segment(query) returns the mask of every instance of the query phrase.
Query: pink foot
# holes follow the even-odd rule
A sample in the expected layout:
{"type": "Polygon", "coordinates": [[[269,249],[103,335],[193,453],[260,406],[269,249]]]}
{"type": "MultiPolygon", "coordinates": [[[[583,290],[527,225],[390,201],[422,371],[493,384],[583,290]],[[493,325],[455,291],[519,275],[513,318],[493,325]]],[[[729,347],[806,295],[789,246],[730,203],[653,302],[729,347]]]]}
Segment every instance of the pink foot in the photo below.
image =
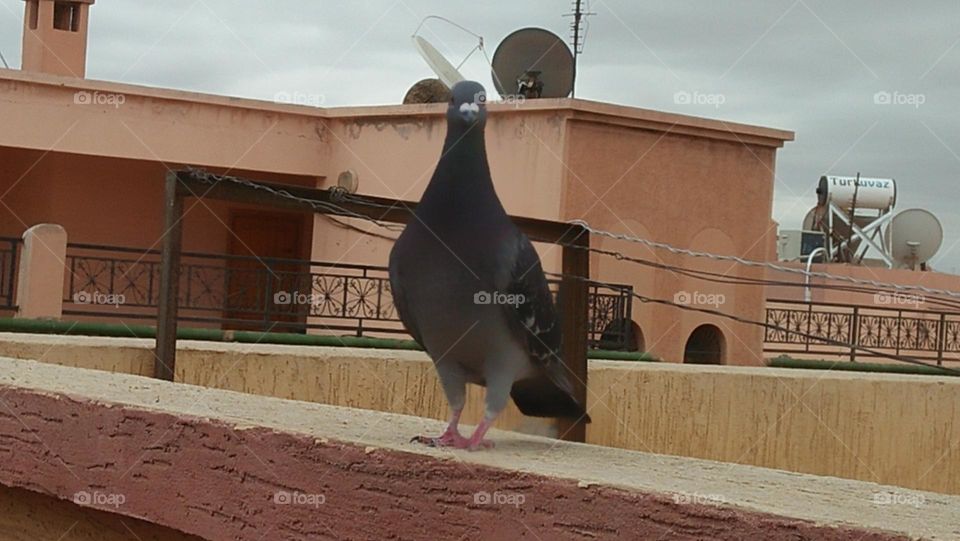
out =
{"type": "Polygon", "coordinates": [[[420,435],[413,437],[411,441],[421,443],[431,447],[448,447],[460,449],[468,448],[469,440],[461,435],[458,431],[447,430],[440,437],[432,437],[420,435]]]}
{"type": "Polygon", "coordinates": [[[467,444],[465,448],[470,451],[475,451],[483,449],[491,449],[495,447],[495,443],[493,441],[485,439],[481,439],[474,443],[472,439],[467,440],[467,444]]]}
{"type": "Polygon", "coordinates": [[[466,448],[471,451],[483,449],[490,449],[494,447],[494,442],[484,439],[485,434],[492,424],[492,420],[484,419],[477,427],[467,442],[466,448]]]}

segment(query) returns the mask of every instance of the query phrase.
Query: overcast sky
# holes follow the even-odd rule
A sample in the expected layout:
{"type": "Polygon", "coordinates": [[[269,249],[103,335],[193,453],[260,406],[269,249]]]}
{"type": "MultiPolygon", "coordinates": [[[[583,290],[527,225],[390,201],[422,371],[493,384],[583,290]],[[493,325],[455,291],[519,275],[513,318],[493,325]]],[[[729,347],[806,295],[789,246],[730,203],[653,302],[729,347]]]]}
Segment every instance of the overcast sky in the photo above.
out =
{"type": "MultiPolygon", "coordinates": [[[[960,272],[960,182],[960,3],[956,0],[897,1],[889,0],[593,0],[585,48],[579,66],[577,97],[793,130],[797,138],[778,153],[774,217],[786,228],[798,228],[803,215],[815,204],[815,183],[822,173],[892,177],[899,181],[898,209],[926,207],[943,221],[946,239],[934,265],[944,271],[960,272]],[[704,103],[676,103],[677,92],[699,97],[704,103]],[[891,104],[876,103],[877,92],[889,92],[891,104]]],[[[398,103],[412,83],[432,73],[412,48],[409,38],[425,15],[443,15],[485,37],[489,54],[508,33],[523,26],[540,26],[567,37],[569,3],[564,0],[464,2],[445,0],[310,1],[166,0],[162,2],[98,0],[92,9],[87,77],[271,100],[281,92],[329,106],[398,103]]],[[[19,67],[23,0],[0,0],[0,50],[12,67],[19,67]]],[[[475,37],[433,20],[422,33],[456,64],[476,45],[475,37]]],[[[474,53],[460,71],[491,86],[488,67],[482,56],[474,53]]]]}

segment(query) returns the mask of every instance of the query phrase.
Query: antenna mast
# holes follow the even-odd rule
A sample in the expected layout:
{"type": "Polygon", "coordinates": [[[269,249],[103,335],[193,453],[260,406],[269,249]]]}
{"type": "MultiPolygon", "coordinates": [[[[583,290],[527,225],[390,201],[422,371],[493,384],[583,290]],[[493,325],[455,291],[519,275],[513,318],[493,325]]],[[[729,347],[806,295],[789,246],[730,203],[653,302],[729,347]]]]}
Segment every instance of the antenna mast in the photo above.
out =
{"type": "MultiPolygon", "coordinates": [[[[571,92],[571,97],[575,97],[575,85],[577,70],[577,60],[580,53],[582,53],[586,32],[582,25],[585,17],[596,14],[588,11],[584,13],[581,0],[574,0],[573,5],[573,13],[569,13],[565,15],[574,17],[571,23],[571,40],[573,52],[573,86],[571,92]]],[[[585,26],[589,29],[589,23],[585,26]]]]}

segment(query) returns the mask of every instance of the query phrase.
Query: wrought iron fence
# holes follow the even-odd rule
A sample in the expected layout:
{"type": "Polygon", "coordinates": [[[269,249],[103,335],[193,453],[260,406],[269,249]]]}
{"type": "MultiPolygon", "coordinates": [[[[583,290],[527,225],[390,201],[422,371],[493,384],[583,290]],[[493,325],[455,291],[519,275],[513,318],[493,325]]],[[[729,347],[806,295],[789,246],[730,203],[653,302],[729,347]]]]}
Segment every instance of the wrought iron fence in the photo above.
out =
{"type": "MultiPolygon", "coordinates": [[[[285,332],[305,332],[308,328],[358,336],[406,334],[393,306],[387,268],[379,266],[189,252],[183,252],[179,293],[180,321],[224,328],[285,332]]],[[[160,254],[157,250],[70,243],[67,250],[64,307],[64,315],[150,320],[156,318],[159,295],[160,254]]],[[[594,348],[627,350],[633,347],[630,327],[632,290],[630,286],[592,282],[589,286],[589,313],[588,344],[594,348]]]]}
{"type": "Polygon", "coordinates": [[[943,312],[913,309],[908,306],[893,308],[832,303],[810,303],[799,301],[767,300],[766,323],[779,327],[783,330],[766,328],[764,350],[770,353],[829,355],[846,355],[853,361],[858,357],[876,357],[876,355],[832,344],[828,340],[852,344],[890,354],[903,355],[926,360],[936,360],[939,365],[945,360],[960,360],[960,312],[943,312]],[[803,332],[823,339],[816,339],[798,334],[803,332]]]}
{"type": "Polygon", "coordinates": [[[15,297],[15,293],[18,258],[18,250],[21,243],[22,239],[15,237],[0,237],[0,310],[10,310],[16,308],[15,297]]]}
{"type": "MultiPolygon", "coordinates": [[[[633,289],[630,285],[590,282],[588,286],[588,346],[595,349],[634,351],[637,347],[632,326],[632,313],[633,289]]],[[[559,281],[550,281],[558,306],[561,300],[557,294],[559,281]]]]}

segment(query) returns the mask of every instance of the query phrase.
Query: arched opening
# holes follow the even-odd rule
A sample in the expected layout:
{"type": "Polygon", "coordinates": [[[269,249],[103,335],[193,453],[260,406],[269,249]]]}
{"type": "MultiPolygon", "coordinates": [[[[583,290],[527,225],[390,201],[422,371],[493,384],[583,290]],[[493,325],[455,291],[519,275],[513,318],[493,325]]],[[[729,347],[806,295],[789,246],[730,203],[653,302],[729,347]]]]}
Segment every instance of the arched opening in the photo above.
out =
{"type": "Polygon", "coordinates": [[[601,335],[599,345],[600,349],[620,351],[645,352],[645,340],[641,329],[637,323],[631,320],[619,319],[615,319],[608,324],[604,329],[601,335]]]}
{"type": "Polygon", "coordinates": [[[633,347],[632,351],[646,352],[645,338],[639,325],[635,322],[631,320],[630,324],[631,338],[633,347]]]}
{"type": "Polygon", "coordinates": [[[725,339],[720,329],[713,325],[703,323],[692,332],[685,345],[683,362],[689,364],[713,364],[717,365],[724,364],[725,346],[725,339]]]}

